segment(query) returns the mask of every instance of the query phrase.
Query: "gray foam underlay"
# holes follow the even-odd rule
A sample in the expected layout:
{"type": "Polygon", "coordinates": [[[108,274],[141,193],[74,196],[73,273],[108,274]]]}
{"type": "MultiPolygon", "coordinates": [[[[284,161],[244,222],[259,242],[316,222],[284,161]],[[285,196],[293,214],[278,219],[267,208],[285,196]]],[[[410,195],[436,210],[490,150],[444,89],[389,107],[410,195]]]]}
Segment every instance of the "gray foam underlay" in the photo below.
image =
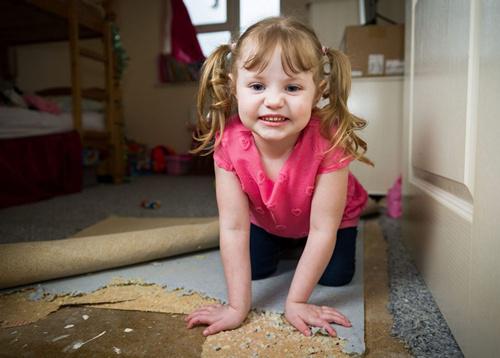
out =
{"type": "MultiPolygon", "coordinates": [[[[121,278],[128,280],[141,280],[146,283],[160,284],[168,290],[183,289],[179,294],[184,294],[192,291],[227,302],[225,280],[219,250],[211,250],[152,262],[50,281],[28,287],[37,288],[37,292],[31,298],[36,299],[44,293],[52,294],[71,293],[75,294],[92,292],[110,283],[112,279],[121,278]]],[[[365,351],[364,336],[363,254],[363,230],[360,224],[356,253],[356,271],[352,282],[343,287],[328,287],[317,285],[311,296],[309,302],[313,304],[331,306],[337,309],[350,319],[352,324],[351,328],[334,325],[339,337],[346,340],[344,347],[344,352],[361,354],[365,351]]],[[[252,281],[253,309],[282,313],[284,309],[284,304],[293,276],[297,260],[281,260],[278,271],[270,277],[262,280],[252,281]]]]}

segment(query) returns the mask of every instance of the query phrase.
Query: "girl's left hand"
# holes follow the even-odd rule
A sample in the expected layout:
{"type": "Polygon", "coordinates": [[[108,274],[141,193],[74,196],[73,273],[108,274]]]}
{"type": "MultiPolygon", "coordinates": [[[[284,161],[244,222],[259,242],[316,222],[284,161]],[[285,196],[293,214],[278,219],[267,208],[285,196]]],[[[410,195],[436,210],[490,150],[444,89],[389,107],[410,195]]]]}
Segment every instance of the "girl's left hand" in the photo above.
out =
{"type": "Polygon", "coordinates": [[[318,306],[306,303],[288,302],[287,301],[285,311],[285,317],[289,323],[293,325],[297,329],[306,336],[310,336],[311,332],[308,326],[313,326],[323,328],[327,331],[330,336],[337,336],[336,331],[331,327],[330,323],[335,323],[347,327],[351,327],[351,323],[346,317],[336,310],[327,306],[318,306]]]}
{"type": "Polygon", "coordinates": [[[215,334],[221,331],[234,329],[240,326],[246,317],[248,310],[238,310],[229,305],[214,304],[212,305],[207,305],[199,308],[187,316],[185,319],[188,329],[204,324],[209,326],[202,332],[204,336],[215,334]]]}

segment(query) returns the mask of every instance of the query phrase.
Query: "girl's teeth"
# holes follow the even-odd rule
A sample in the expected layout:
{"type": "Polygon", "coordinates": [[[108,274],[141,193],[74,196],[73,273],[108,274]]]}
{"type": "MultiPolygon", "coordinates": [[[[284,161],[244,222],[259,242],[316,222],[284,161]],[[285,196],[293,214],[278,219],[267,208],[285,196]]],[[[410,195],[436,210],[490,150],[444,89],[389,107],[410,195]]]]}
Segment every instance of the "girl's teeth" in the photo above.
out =
{"type": "Polygon", "coordinates": [[[263,119],[263,120],[272,122],[276,122],[285,121],[286,119],[287,118],[279,117],[266,117],[261,119],[263,119]]]}

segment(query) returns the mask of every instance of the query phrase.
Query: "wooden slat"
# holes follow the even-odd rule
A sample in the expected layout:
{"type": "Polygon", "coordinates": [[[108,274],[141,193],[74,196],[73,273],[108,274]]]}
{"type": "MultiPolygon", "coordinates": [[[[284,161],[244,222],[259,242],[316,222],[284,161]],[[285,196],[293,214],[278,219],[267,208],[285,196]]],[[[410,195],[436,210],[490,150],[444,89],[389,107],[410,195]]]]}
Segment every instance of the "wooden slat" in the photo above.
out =
{"type": "Polygon", "coordinates": [[[108,23],[105,30],[105,36],[103,37],[105,54],[107,59],[105,73],[105,86],[107,94],[106,105],[106,125],[109,130],[113,127],[114,109],[114,105],[115,107],[113,92],[114,94],[114,72],[113,55],[111,33],[111,25],[112,24],[108,23]]]}
{"type": "Polygon", "coordinates": [[[71,69],[72,93],[72,104],[74,128],[82,135],[81,101],[81,80],[80,67],[79,46],[80,48],[79,39],[79,32],[77,6],[77,0],[69,0],[69,9],[68,13],[69,27],[70,53],[71,69]]]}
{"type": "Polygon", "coordinates": [[[115,66],[116,60],[112,45],[112,22],[108,20],[105,28],[104,47],[107,60],[106,69],[106,90],[108,95],[107,102],[107,122],[108,128],[111,134],[111,144],[113,149],[111,152],[111,172],[115,183],[119,183],[122,182],[124,173],[124,143],[122,123],[121,103],[116,104],[116,93],[119,93],[119,88],[115,77],[116,73],[115,66]]]}
{"type": "MultiPolygon", "coordinates": [[[[61,11],[49,12],[27,0],[0,0],[0,42],[9,46],[43,42],[60,41],[68,41],[68,23],[67,12],[61,11]]],[[[97,38],[102,37],[102,34],[80,25],[80,38],[97,38]]],[[[66,2],[66,0],[59,0],[59,2],[66,2]]]]}
{"type": "Polygon", "coordinates": [[[30,3],[42,9],[47,12],[63,17],[68,18],[71,6],[75,6],[79,16],[79,24],[94,31],[102,34],[104,22],[102,17],[97,10],[87,5],[81,1],[79,1],[74,5],[71,4],[72,0],[65,1],[57,0],[26,0],[30,3]]]}
{"type": "MultiPolygon", "coordinates": [[[[106,101],[107,97],[106,91],[104,89],[96,87],[81,89],[81,94],[82,98],[90,99],[100,101],[102,102],[106,101]]],[[[42,96],[67,96],[72,95],[72,87],[53,87],[36,91],[36,94],[42,96]]]]}
{"type": "Polygon", "coordinates": [[[87,48],[80,48],[80,55],[97,61],[104,63],[107,61],[105,57],[97,52],[87,48]]]}

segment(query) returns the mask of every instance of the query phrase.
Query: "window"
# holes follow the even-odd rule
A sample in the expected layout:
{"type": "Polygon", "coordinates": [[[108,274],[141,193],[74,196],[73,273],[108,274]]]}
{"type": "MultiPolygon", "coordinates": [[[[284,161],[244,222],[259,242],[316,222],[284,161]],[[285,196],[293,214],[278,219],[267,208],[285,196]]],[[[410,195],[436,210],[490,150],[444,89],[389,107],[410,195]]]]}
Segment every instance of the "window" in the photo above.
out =
{"type": "Polygon", "coordinates": [[[240,21],[240,32],[243,33],[248,27],[262,19],[267,17],[280,15],[280,0],[240,0],[240,9],[239,13],[240,21]]]}
{"type": "Polygon", "coordinates": [[[189,13],[194,26],[195,26],[198,34],[197,36],[204,55],[208,56],[218,45],[231,42],[231,38],[235,38],[249,26],[263,18],[271,16],[278,16],[280,13],[280,0],[184,0],[184,3],[189,13]]]}

